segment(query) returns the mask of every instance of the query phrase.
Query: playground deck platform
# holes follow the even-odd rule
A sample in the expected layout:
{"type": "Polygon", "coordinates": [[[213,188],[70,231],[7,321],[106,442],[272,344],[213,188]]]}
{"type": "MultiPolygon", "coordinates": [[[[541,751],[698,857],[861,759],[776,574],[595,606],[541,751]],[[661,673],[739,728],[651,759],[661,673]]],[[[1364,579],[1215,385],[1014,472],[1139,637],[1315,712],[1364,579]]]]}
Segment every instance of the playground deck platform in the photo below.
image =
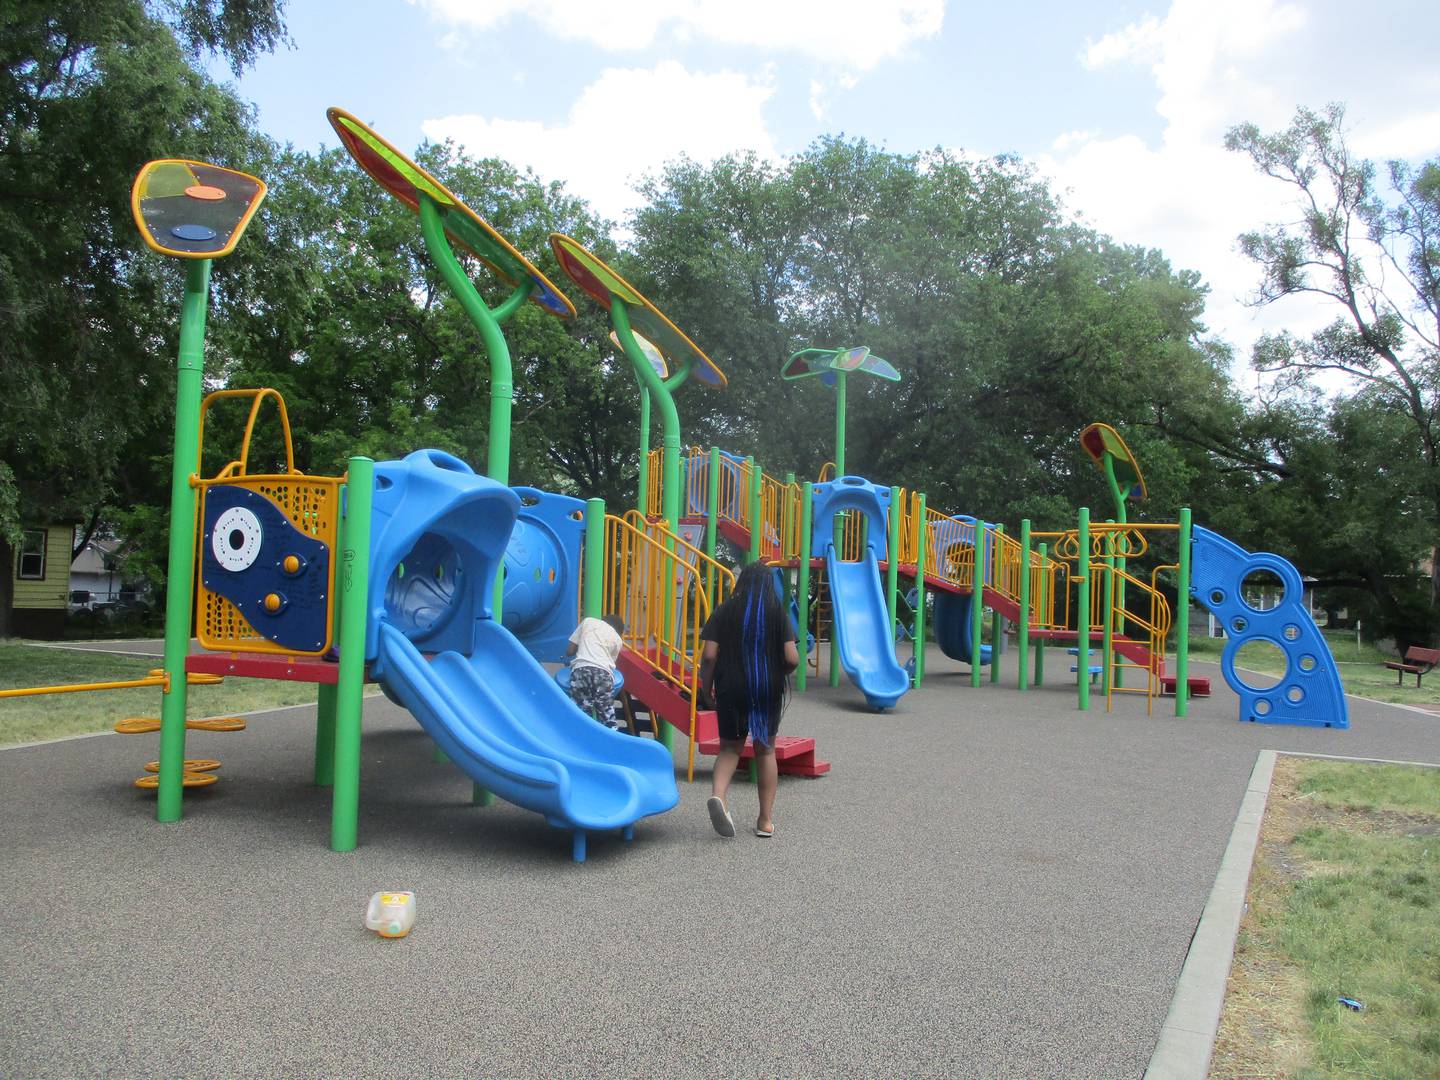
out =
{"type": "MultiPolygon", "coordinates": [[[[1015,692],[1013,655],[1005,655],[1003,684],[970,688],[967,667],[930,652],[925,685],[885,716],[869,712],[849,682],[794,697],[783,731],[818,737],[834,767],[828,777],[782,781],[775,839],[718,839],[707,821],[708,761],[672,812],[639,823],[633,844],[597,835],[582,866],[570,861],[570,836],[511,806],[471,807],[469,779],[433,758],[431,744],[411,717],[380,697],[366,701],[359,850],[328,852],[329,791],[311,786],[312,707],[255,715],[243,734],[191,734],[188,753],[221,758],[221,783],[187,795],[183,822],[156,825],[152,799],[130,785],[154,750],[154,736],[104,735],[0,751],[0,882],[7,912],[0,1075],[29,1077],[150,1076],[835,1077],[1140,1077],[1149,1060],[1259,751],[1263,749],[1440,762],[1440,717],[1352,699],[1349,731],[1237,724],[1235,699],[1209,664],[1215,692],[1178,721],[1167,698],[1147,718],[1142,697],[1079,713],[1063,650],[1053,650],[1044,689],[1015,692]],[[415,889],[418,921],[410,938],[386,942],[361,927],[366,901],[374,890],[415,889]]],[[[738,783],[731,802],[740,825],[754,818],[754,789],[738,783]]]]}

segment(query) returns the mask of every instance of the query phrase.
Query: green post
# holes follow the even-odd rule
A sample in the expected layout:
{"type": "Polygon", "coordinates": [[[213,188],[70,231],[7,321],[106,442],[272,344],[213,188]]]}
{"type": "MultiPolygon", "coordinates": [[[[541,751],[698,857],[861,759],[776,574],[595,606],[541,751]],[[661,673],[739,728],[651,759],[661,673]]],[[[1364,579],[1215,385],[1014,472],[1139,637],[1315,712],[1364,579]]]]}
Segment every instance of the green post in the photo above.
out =
{"type": "Polygon", "coordinates": [[[1083,711],[1090,707],[1089,682],[1090,620],[1090,545],[1089,508],[1083,507],[1078,510],[1078,540],[1077,569],[1078,573],[1077,622],[1077,662],[1078,708],[1083,711]]]}
{"type": "Polygon", "coordinates": [[[1186,717],[1188,710],[1188,665],[1192,535],[1191,509],[1185,506],[1179,510],[1178,553],[1177,609],[1175,622],[1177,631],[1176,658],[1176,718],[1186,717]]]}
{"type": "Polygon", "coordinates": [[[429,252],[447,285],[479,332],[489,358],[491,389],[486,476],[508,486],[513,385],[512,358],[499,323],[512,314],[528,297],[535,283],[527,276],[494,312],[486,305],[450,247],[439,208],[428,195],[420,193],[418,208],[422,232],[429,252]]]}
{"type": "Polygon", "coordinates": [[[365,653],[373,490],[373,460],[359,456],[348,459],[343,544],[336,579],[337,600],[341,605],[340,657],[337,693],[331,846],[334,851],[352,851],[357,843],[363,682],[365,675],[365,653]]]}
{"type": "Polygon", "coordinates": [[[651,396],[648,387],[641,385],[639,463],[637,502],[637,511],[643,516],[648,515],[649,491],[649,469],[651,396]]]}
{"type": "Polygon", "coordinates": [[[903,510],[901,503],[901,489],[897,486],[891,486],[890,493],[887,545],[886,592],[889,623],[889,640],[893,643],[896,639],[899,556],[903,510]]]}
{"type": "Polygon", "coordinates": [[[1115,599],[1115,578],[1114,533],[1108,530],[1103,534],[1106,540],[1104,561],[1105,575],[1102,597],[1102,680],[1107,692],[1111,686],[1114,669],[1114,620],[1113,607],[1115,599]]]}
{"type": "Polygon", "coordinates": [[[759,561],[761,557],[763,525],[762,516],[762,471],[756,464],[753,456],[748,456],[746,462],[749,476],[748,509],[750,528],[750,546],[747,561],[751,563],[759,561]]]}
{"type": "Polygon", "coordinates": [[[803,693],[806,689],[808,654],[803,651],[807,640],[810,611],[809,599],[810,573],[810,553],[812,526],[812,500],[813,486],[811,482],[805,482],[802,487],[797,599],[799,616],[797,629],[798,643],[801,648],[801,664],[796,675],[796,690],[803,693]]]}
{"type": "MultiPolygon", "coordinates": [[[[714,560],[717,542],[717,526],[719,510],[720,468],[721,456],[718,446],[712,446],[709,455],[709,467],[707,479],[707,519],[705,529],[704,550],[709,559],[714,560]]],[[[713,609],[716,593],[716,585],[713,567],[707,566],[707,594],[713,609]]]]}
{"type": "Polygon", "coordinates": [[[847,475],[845,460],[845,424],[847,371],[836,371],[836,390],[835,480],[847,475]]]}
{"type": "MultiPolygon", "coordinates": [[[[1044,663],[1046,638],[1038,638],[1035,644],[1034,669],[1033,685],[1038,687],[1043,685],[1044,677],[1044,663]]],[[[1037,606],[1041,611],[1045,610],[1049,603],[1053,603],[1053,598],[1049,596],[1050,578],[1042,573],[1040,581],[1041,594],[1037,606]]],[[[1048,545],[1042,542],[1038,548],[1041,566],[1045,564],[1048,553],[1048,545]]]]}
{"type": "Polygon", "coordinates": [[[173,448],[164,653],[164,668],[170,683],[162,698],[161,727],[156,818],[160,822],[178,821],[182,814],[187,698],[187,678],[183,664],[189,651],[194,582],[196,495],[190,479],[198,470],[198,428],[203,386],[204,340],[211,260],[203,259],[187,262],[177,363],[176,418],[173,448]]]}
{"type": "Polygon", "coordinates": [[[926,511],[926,495],[922,492],[919,496],[917,518],[916,578],[918,602],[915,612],[914,637],[915,653],[915,670],[913,686],[919,688],[923,679],[925,660],[926,626],[926,587],[925,582],[927,546],[926,511]]]}
{"type": "MultiPolygon", "coordinates": [[[[990,680],[994,684],[1000,682],[1001,666],[1001,656],[1003,641],[1003,618],[999,611],[992,608],[992,654],[990,680]]],[[[995,528],[996,544],[996,555],[991,572],[995,579],[997,595],[1002,584],[1000,576],[1001,570],[999,561],[1000,539],[1004,534],[1004,526],[998,524],[995,528]]]]}
{"type": "Polygon", "coordinates": [[[1029,519],[1022,519],[1020,536],[1021,552],[1017,636],[1018,678],[1018,689],[1023,691],[1029,688],[1029,626],[1031,618],[1031,523],[1029,519]]]}
{"type": "Polygon", "coordinates": [[[629,312],[624,301],[617,296],[612,298],[610,309],[612,324],[616,331],[616,336],[639,376],[643,386],[651,392],[658,403],[662,424],[662,514],[671,532],[678,532],[681,498],[679,479],[680,429],[678,414],[672,395],[635,341],[629,318],[629,312]]]}
{"type": "MultiPolygon", "coordinates": [[[[984,598],[984,582],[986,571],[985,544],[986,525],[977,518],[972,531],[972,543],[973,553],[971,630],[972,646],[971,669],[971,685],[978,688],[981,684],[981,668],[984,598]]],[[[997,662],[998,658],[992,643],[992,664],[997,662]]]]}
{"type": "Polygon", "coordinates": [[[600,498],[590,498],[586,505],[583,562],[583,573],[582,615],[588,618],[601,618],[605,613],[603,609],[605,520],[605,501],[600,498]]]}
{"type": "MultiPolygon", "coordinates": [[[[334,776],[334,748],[336,709],[338,685],[321,683],[317,686],[318,694],[314,775],[314,783],[318,786],[331,786],[334,776]]],[[[341,629],[342,610],[338,595],[333,598],[332,642],[338,642],[341,629]]],[[[337,548],[343,550],[343,531],[337,535],[337,548]]]]}

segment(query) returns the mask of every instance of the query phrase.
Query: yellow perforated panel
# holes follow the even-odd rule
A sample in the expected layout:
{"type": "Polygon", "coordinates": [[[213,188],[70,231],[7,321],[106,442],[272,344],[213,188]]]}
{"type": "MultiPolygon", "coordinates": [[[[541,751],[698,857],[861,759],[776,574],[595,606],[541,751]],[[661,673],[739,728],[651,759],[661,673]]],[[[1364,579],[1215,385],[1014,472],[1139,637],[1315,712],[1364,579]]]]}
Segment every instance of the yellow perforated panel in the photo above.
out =
{"type": "Polygon", "coordinates": [[[336,548],[339,529],[341,478],[295,475],[259,475],[199,481],[200,496],[199,521],[205,519],[205,499],[211,486],[219,484],[246,488],[264,496],[277,505],[296,528],[327,546],[330,551],[330,573],[327,590],[326,638],[321,647],[312,651],[290,649],[276,644],[257,631],[231,602],[206,588],[203,581],[197,581],[197,636],[203,648],[212,650],[301,655],[321,655],[330,647],[334,610],[335,574],[339,559],[336,548]]]}

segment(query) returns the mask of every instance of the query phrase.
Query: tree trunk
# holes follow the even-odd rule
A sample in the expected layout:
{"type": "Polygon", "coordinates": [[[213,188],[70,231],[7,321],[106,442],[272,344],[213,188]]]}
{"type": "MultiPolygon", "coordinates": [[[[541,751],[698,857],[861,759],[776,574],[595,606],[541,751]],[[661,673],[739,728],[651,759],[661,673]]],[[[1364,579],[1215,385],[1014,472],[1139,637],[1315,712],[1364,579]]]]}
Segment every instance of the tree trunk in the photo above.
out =
{"type": "Polygon", "coordinates": [[[1431,584],[1430,595],[1430,604],[1432,608],[1440,604],[1440,546],[1432,547],[1431,563],[1432,563],[1430,580],[1431,584]]]}

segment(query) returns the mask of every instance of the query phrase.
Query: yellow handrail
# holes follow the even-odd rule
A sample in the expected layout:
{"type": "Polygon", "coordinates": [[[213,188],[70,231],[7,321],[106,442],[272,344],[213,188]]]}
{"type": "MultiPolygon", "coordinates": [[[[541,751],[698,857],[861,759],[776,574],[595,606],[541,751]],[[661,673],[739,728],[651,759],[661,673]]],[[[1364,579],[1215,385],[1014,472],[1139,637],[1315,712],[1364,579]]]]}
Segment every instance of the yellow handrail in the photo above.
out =
{"type": "MultiPolygon", "coordinates": [[[[166,694],[170,692],[170,676],[162,669],[153,669],[142,679],[89,683],[63,684],[41,687],[0,690],[0,698],[6,698],[65,693],[92,692],[118,689],[160,686],[166,694]]],[[[200,673],[189,673],[187,677],[187,685],[207,685],[223,682],[223,676],[200,673]]]]}
{"type": "Polygon", "coordinates": [[[647,521],[632,510],[624,518],[607,514],[605,528],[605,579],[602,591],[604,611],[620,615],[627,623],[623,641],[646,659],[662,678],[689,696],[687,779],[693,779],[698,691],[700,632],[714,605],[721,603],[734,588],[733,572],[657,522],[647,521]],[[705,584],[713,582],[713,596],[705,584]]]}

